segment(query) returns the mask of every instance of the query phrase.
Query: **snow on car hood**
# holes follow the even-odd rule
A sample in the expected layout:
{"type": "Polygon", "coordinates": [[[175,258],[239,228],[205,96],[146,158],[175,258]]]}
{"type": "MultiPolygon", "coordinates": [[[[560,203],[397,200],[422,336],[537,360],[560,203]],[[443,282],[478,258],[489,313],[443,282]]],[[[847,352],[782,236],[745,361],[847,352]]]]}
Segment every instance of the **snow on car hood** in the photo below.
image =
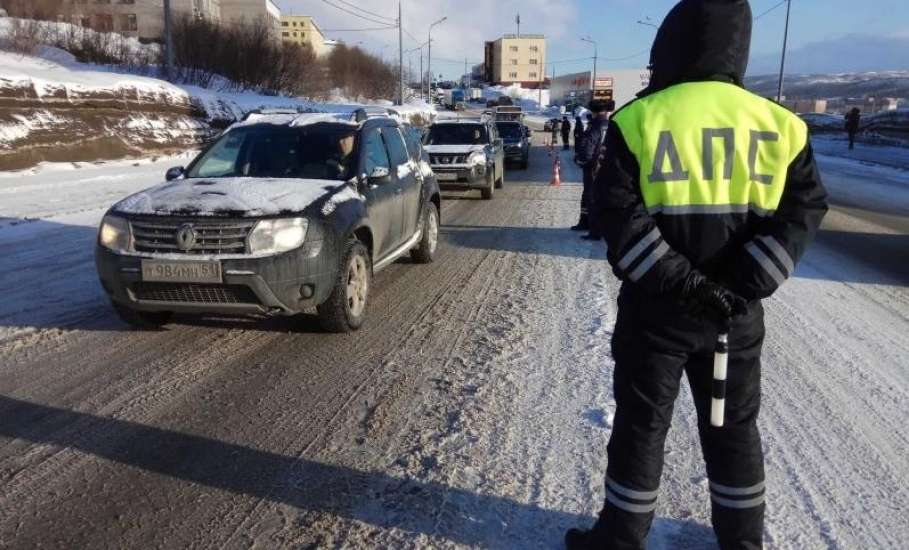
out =
{"type": "Polygon", "coordinates": [[[484,151],[485,146],[481,144],[479,145],[428,145],[423,148],[428,152],[434,154],[465,154],[480,151],[480,152],[484,151]]]}
{"type": "Polygon", "coordinates": [[[350,200],[362,200],[359,194],[345,181],[277,178],[197,178],[178,180],[144,190],[121,201],[113,207],[114,211],[130,214],[171,214],[265,216],[291,212],[299,212],[322,198],[329,198],[323,208],[326,215],[332,212],[338,203],[350,200]]]}

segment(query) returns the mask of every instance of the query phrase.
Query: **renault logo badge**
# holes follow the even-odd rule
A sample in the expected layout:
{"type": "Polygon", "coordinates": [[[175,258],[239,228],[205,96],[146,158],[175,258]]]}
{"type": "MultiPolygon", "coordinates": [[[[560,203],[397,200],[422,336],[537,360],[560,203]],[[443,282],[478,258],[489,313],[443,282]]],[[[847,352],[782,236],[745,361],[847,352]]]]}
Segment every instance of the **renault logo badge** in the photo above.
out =
{"type": "Polygon", "coordinates": [[[197,238],[196,232],[191,224],[183,224],[178,229],[175,236],[176,246],[182,251],[187,252],[193,249],[197,238]]]}

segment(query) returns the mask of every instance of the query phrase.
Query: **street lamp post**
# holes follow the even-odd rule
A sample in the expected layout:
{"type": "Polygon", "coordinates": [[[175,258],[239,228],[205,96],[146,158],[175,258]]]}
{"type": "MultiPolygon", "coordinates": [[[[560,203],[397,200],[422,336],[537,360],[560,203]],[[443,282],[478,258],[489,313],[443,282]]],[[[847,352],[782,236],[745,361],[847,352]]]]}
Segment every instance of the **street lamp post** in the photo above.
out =
{"type": "Polygon", "coordinates": [[[589,37],[582,37],[581,40],[592,44],[594,48],[593,71],[591,81],[591,87],[590,91],[591,95],[590,100],[592,101],[594,97],[595,83],[597,76],[597,67],[598,49],[597,42],[593,40],[589,37]]]}
{"type": "Polygon", "coordinates": [[[781,102],[783,94],[783,85],[786,55],[788,36],[790,14],[791,0],[787,0],[787,5],[786,20],[785,25],[782,51],[779,77],[777,98],[777,102],[781,102]]]}
{"type": "Polygon", "coordinates": [[[431,47],[432,41],[431,36],[432,28],[447,20],[447,16],[445,16],[430,25],[428,31],[428,54],[427,58],[428,70],[430,77],[428,84],[429,103],[432,105],[432,87],[434,80],[434,76],[431,67],[431,47]]]}

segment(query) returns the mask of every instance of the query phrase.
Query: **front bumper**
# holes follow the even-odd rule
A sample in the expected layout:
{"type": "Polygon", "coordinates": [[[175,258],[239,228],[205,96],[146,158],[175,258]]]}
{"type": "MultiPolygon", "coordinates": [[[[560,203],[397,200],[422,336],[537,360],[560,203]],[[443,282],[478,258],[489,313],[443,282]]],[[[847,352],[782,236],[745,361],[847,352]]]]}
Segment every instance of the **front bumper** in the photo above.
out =
{"type": "Polygon", "coordinates": [[[487,169],[485,165],[468,165],[436,164],[431,166],[435,174],[440,188],[482,188],[486,186],[486,180],[485,180],[487,169]]]}
{"type": "Polygon", "coordinates": [[[516,160],[522,160],[528,156],[529,152],[530,151],[520,146],[515,147],[505,147],[505,159],[509,161],[516,160]]]}
{"type": "MultiPolygon", "coordinates": [[[[323,248],[323,241],[308,242],[298,249],[275,256],[220,260],[222,272],[222,283],[163,283],[142,281],[141,259],[161,259],[152,255],[140,256],[122,255],[96,245],[96,266],[102,286],[113,301],[138,311],[166,311],[186,313],[293,315],[324,302],[332,290],[338,267],[337,254],[323,248]]],[[[186,260],[199,259],[187,254],[186,260]]]]}

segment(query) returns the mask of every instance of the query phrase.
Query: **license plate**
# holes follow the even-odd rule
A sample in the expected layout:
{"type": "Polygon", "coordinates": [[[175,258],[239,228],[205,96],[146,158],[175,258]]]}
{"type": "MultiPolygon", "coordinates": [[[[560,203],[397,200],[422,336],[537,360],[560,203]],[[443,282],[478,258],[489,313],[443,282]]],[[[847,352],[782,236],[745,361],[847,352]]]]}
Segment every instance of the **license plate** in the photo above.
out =
{"type": "Polygon", "coordinates": [[[458,177],[456,173],[436,173],[437,180],[442,181],[457,181],[458,177]]]}
{"type": "Polygon", "coordinates": [[[162,282],[207,283],[222,283],[221,263],[214,261],[176,261],[142,260],[141,264],[143,281],[162,282]]]}

